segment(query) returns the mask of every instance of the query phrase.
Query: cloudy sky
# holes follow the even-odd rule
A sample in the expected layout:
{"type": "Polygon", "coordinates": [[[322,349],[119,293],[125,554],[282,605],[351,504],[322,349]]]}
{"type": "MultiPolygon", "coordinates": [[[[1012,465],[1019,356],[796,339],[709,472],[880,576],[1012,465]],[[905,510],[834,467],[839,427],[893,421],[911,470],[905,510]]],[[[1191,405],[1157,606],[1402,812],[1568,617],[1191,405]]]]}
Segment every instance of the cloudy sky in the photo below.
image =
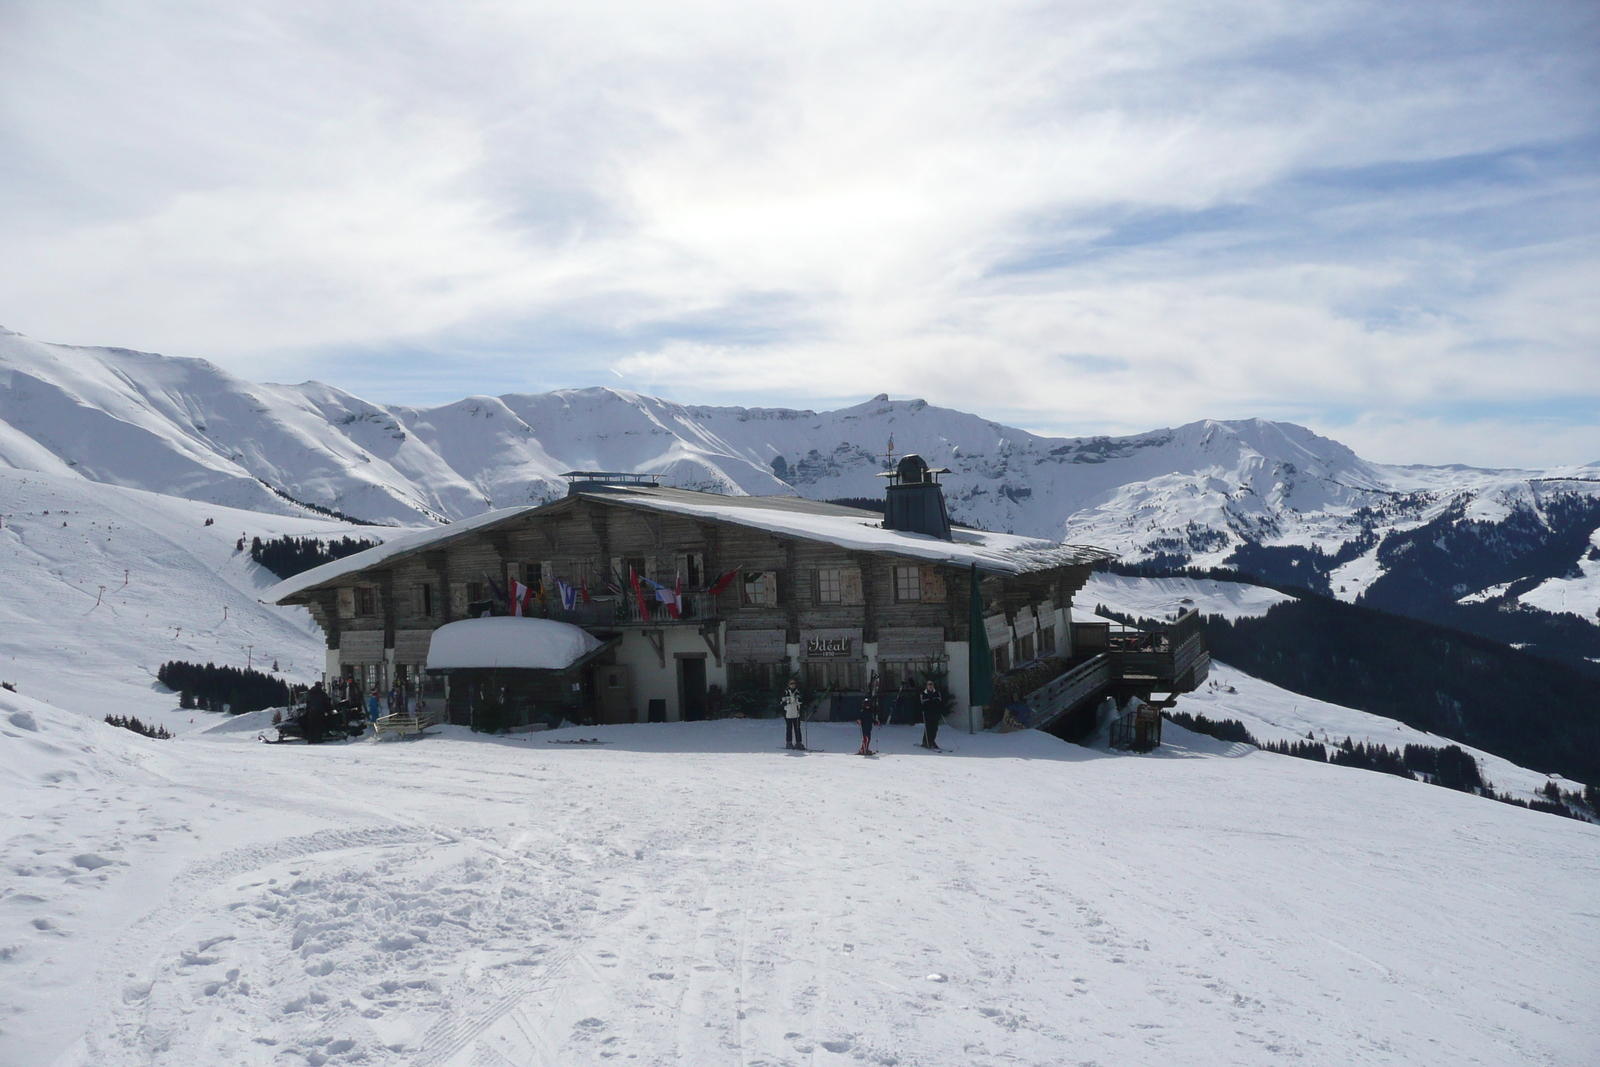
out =
{"type": "Polygon", "coordinates": [[[886,390],[1056,434],[1133,432],[1205,417],[1301,421],[1377,460],[1539,465],[1600,461],[1600,4],[1581,2],[1215,2],[652,4],[335,2],[0,1],[0,324],[40,339],[203,356],[253,380],[323,379],[379,402],[436,403],[464,395],[607,383],[692,402],[838,407],[886,390]]]}

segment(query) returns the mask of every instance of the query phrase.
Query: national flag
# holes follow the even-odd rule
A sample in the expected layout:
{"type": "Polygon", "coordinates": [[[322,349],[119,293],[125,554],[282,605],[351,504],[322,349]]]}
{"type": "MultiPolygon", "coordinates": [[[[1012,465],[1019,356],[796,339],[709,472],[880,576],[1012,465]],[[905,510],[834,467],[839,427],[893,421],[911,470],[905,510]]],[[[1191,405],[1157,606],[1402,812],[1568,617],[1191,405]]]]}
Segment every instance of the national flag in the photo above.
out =
{"type": "Polygon", "coordinates": [[[707,591],[707,595],[711,597],[718,596],[729,587],[739,572],[739,568],[735,568],[716,579],[707,591]]]}
{"type": "Polygon", "coordinates": [[[577,590],[557,578],[556,583],[563,611],[575,611],[576,604],[577,590]]]}
{"type": "Polygon", "coordinates": [[[586,576],[580,576],[580,582],[579,591],[583,605],[589,605],[591,598],[587,589],[586,576]]]}
{"type": "Polygon", "coordinates": [[[657,597],[664,604],[669,615],[672,619],[676,619],[680,616],[681,599],[677,591],[658,584],[657,589],[657,597]]]}
{"type": "Polygon", "coordinates": [[[512,578],[511,585],[513,601],[512,606],[512,614],[516,617],[522,617],[525,613],[525,607],[532,594],[532,590],[521,582],[512,578]]]}
{"type": "Polygon", "coordinates": [[[630,564],[629,573],[630,581],[638,603],[641,620],[648,621],[650,617],[647,600],[640,585],[640,578],[634,569],[630,564]]]}

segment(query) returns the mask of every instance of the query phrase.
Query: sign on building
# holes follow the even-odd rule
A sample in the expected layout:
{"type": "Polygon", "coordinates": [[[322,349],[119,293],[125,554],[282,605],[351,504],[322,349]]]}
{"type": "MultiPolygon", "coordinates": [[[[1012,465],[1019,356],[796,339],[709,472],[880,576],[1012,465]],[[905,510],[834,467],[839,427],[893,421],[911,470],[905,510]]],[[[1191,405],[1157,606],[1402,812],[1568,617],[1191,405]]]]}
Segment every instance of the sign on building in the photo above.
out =
{"type": "Polygon", "coordinates": [[[807,660],[854,658],[861,655],[861,629],[830,629],[822,630],[802,631],[801,651],[807,660]]]}

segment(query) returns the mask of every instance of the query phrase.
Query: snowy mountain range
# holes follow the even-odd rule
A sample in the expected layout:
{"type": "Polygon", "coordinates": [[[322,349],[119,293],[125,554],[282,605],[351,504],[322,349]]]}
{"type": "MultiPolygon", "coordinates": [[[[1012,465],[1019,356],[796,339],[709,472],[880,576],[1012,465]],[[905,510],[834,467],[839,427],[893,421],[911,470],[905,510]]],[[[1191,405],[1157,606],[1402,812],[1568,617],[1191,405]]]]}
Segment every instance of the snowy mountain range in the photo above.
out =
{"type": "Polygon", "coordinates": [[[204,360],[43,343],[0,329],[0,466],[68,475],[205,502],[285,515],[308,515],[308,504],[374,523],[409,525],[456,520],[496,507],[544,501],[564,492],[563,472],[579,468],[659,473],[668,484],[735,494],[793,493],[820,499],[880,498],[886,453],[916,452],[943,468],[952,518],[974,526],[1096,544],[1160,568],[1229,566],[1261,577],[1485,632],[1579,662],[1600,655],[1596,614],[1600,606],[1600,464],[1541,471],[1382,465],[1297,425],[1256,420],[1201,422],[1124,437],[1051,438],[917,400],[879,398],[834,411],[689,406],[606,387],[468,398],[430,409],[378,404],[324,384],[270,385],[245,381],[204,360]],[[1493,612],[1515,616],[1509,631],[1493,612]]]}

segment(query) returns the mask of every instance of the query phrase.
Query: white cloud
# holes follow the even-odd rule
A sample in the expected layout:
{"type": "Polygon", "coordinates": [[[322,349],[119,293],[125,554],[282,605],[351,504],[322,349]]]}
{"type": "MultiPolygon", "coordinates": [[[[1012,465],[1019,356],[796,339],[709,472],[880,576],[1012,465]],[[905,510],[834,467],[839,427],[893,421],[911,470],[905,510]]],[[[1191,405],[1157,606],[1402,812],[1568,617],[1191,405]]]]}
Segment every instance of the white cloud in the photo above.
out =
{"type": "Polygon", "coordinates": [[[471,391],[613,381],[695,400],[824,403],[889,389],[1059,432],[1142,429],[1204,416],[1287,416],[1399,447],[1407,424],[1432,426],[1428,441],[1486,418],[1523,429],[1503,451],[1556,462],[1590,459],[1575,395],[1597,410],[1594,24],[1584,7],[1239,2],[1202,8],[1174,3],[925,5],[149,4],[133,8],[13,2],[0,17],[0,281],[0,323],[48,340],[127,345],[212,358],[254,378],[318,375],[375,398],[424,401],[471,391]],[[1537,416],[1549,396],[1569,403],[1558,423],[1537,416]]]}

